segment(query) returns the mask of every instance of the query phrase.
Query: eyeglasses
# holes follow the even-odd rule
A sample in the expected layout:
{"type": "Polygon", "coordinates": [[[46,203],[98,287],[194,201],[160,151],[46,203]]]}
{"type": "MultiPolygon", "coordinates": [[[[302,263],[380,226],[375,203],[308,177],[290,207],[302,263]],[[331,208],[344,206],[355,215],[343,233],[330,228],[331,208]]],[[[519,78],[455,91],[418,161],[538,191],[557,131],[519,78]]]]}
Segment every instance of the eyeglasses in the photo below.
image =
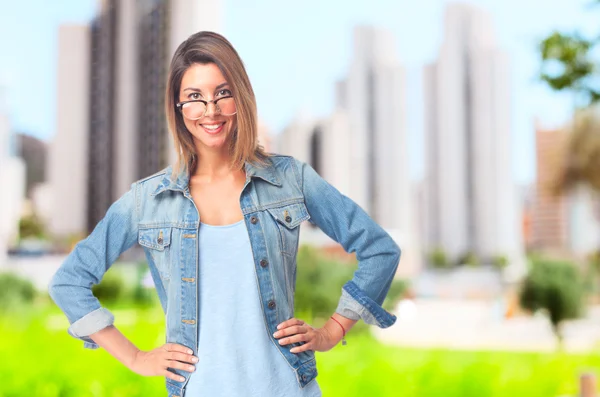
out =
{"type": "Polygon", "coordinates": [[[209,103],[213,103],[215,106],[215,112],[225,116],[231,116],[236,114],[236,105],[233,96],[223,96],[209,101],[200,99],[181,102],[176,104],[176,106],[182,113],[185,117],[191,120],[197,120],[205,116],[209,103]]]}

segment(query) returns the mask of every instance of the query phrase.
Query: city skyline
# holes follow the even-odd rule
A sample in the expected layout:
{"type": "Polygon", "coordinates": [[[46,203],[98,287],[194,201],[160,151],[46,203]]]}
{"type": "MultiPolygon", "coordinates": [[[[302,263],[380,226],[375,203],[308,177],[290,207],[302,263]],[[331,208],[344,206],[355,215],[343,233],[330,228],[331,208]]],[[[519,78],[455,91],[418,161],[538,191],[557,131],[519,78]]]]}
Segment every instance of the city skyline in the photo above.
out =
{"type": "MultiPolygon", "coordinates": [[[[367,23],[391,28],[397,41],[396,47],[402,62],[407,65],[408,107],[407,127],[412,179],[422,179],[424,167],[422,108],[419,87],[421,66],[433,59],[440,40],[441,14],[445,1],[424,3],[410,8],[385,2],[367,6],[340,7],[333,15],[334,4],[327,4],[321,15],[311,15],[309,5],[292,10],[303,20],[314,20],[315,30],[293,33],[293,26],[287,26],[281,16],[287,11],[266,1],[251,8],[234,0],[224,2],[224,33],[236,46],[245,62],[256,91],[261,116],[271,131],[280,132],[293,118],[294,114],[310,100],[314,115],[319,116],[330,113],[334,106],[335,94],[332,83],[346,74],[350,50],[349,31],[358,23],[367,23]],[[272,47],[278,48],[278,62],[271,67],[264,59],[271,59],[268,53],[272,47]],[[304,92],[308,81],[327,88],[318,92],[304,92]],[[279,99],[278,89],[296,93],[284,102],[279,99]],[[289,44],[283,47],[279,43],[286,40],[289,44]]],[[[492,12],[497,23],[499,41],[515,59],[511,84],[515,90],[513,130],[515,158],[512,169],[518,183],[531,183],[535,175],[533,118],[538,115],[545,124],[560,125],[568,116],[571,102],[564,96],[554,94],[535,81],[537,66],[535,42],[556,27],[566,29],[580,28],[585,32],[594,33],[593,16],[586,16],[584,3],[558,1],[550,8],[538,0],[518,5],[519,13],[510,12],[510,3],[497,4],[488,0],[472,1],[492,12]]],[[[36,91],[46,103],[52,104],[55,46],[58,22],[87,22],[95,15],[94,1],[67,2],[60,8],[46,9],[43,4],[27,8],[29,22],[35,25],[35,29],[17,34],[23,28],[14,25],[15,17],[1,25],[10,41],[0,41],[0,45],[11,55],[0,69],[0,82],[9,82],[11,117],[15,130],[29,133],[47,140],[54,134],[54,105],[42,110],[40,116],[32,117],[25,111],[29,93],[36,87],[36,91]],[[26,50],[33,42],[38,46],[38,67],[26,65],[29,54],[26,50]]],[[[10,9],[24,13],[19,4],[10,4],[6,15],[11,15],[10,9]]]]}
{"type": "Polygon", "coordinates": [[[511,163],[511,92],[509,83],[510,57],[497,43],[493,18],[490,14],[475,6],[464,4],[452,4],[447,7],[444,20],[444,41],[440,47],[438,60],[425,67],[424,78],[426,117],[426,170],[425,231],[424,240],[427,252],[442,248],[452,262],[471,253],[485,262],[490,262],[503,255],[511,264],[522,262],[524,252],[520,234],[520,220],[516,186],[506,165],[511,163]]]}

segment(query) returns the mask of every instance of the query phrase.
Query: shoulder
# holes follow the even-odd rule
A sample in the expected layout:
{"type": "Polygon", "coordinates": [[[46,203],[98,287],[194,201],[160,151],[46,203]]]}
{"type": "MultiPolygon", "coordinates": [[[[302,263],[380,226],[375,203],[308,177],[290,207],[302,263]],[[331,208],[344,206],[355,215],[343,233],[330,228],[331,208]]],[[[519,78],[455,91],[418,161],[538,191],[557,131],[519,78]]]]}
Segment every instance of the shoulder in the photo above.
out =
{"type": "Polygon", "coordinates": [[[152,179],[162,180],[167,173],[170,170],[171,166],[168,166],[157,172],[151,175],[142,178],[134,182],[134,183],[139,184],[143,184],[147,182],[154,180],[152,179]]]}

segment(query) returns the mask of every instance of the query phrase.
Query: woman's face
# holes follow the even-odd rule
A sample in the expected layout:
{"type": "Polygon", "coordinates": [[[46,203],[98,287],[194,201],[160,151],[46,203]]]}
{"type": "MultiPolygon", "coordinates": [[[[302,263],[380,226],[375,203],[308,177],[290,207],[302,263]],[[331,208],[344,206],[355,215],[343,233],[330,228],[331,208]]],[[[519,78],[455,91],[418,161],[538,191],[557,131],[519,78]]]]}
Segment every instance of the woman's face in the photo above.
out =
{"type": "MultiPolygon", "coordinates": [[[[211,150],[223,148],[235,126],[236,118],[235,114],[229,116],[224,113],[235,113],[235,104],[232,99],[223,99],[216,104],[222,111],[223,115],[217,111],[214,103],[209,103],[204,116],[195,121],[185,116],[189,109],[183,112],[183,119],[187,128],[194,138],[195,143],[211,150]]],[[[179,102],[201,99],[208,101],[233,95],[229,85],[217,65],[213,63],[203,64],[196,63],[189,67],[183,75],[179,96],[179,102]]],[[[187,105],[197,106],[201,103],[191,103],[187,105]]]]}

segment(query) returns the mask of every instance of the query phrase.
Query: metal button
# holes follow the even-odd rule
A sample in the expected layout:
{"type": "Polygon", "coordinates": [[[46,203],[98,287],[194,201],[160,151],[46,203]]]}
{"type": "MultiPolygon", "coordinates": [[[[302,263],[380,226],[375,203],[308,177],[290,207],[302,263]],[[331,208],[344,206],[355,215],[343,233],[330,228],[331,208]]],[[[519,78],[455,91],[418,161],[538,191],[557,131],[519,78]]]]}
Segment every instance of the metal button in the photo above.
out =
{"type": "Polygon", "coordinates": [[[159,245],[160,244],[163,244],[163,239],[162,237],[158,237],[157,241],[159,245]]]}
{"type": "Polygon", "coordinates": [[[260,261],[260,265],[264,268],[268,266],[268,261],[264,259],[263,259],[260,261]]]}
{"type": "Polygon", "coordinates": [[[289,215],[285,217],[285,221],[289,223],[292,221],[291,215],[290,217],[289,215]]]}
{"type": "Polygon", "coordinates": [[[274,309],[276,305],[276,304],[274,300],[270,300],[268,303],[268,307],[271,309],[274,309]]]}
{"type": "Polygon", "coordinates": [[[252,224],[256,224],[258,220],[259,219],[255,216],[252,216],[250,219],[250,220],[252,224]]]}
{"type": "Polygon", "coordinates": [[[306,381],[307,379],[307,377],[304,373],[301,377],[303,381],[306,381]]]}

